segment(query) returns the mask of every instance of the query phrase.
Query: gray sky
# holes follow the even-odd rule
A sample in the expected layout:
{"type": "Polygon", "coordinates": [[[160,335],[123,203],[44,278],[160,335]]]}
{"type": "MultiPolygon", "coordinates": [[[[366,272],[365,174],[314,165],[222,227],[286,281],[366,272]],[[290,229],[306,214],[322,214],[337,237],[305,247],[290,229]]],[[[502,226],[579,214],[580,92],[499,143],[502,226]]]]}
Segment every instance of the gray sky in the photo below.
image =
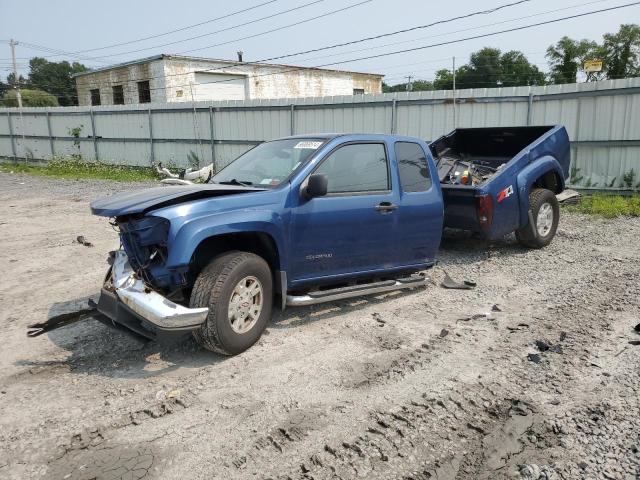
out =
{"type": "MultiPolygon", "coordinates": [[[[294,23],[364,1],[360,0],[323,0],[295,11],[236,28],[231,27],[309,3],[315,0],[277,0],[268,4],[234,16],[168,35],[131,44],[78,54],[96,59],[75,59],[89,66],[96,67],[163,53],[170,53],[235,60],[237,50],[243,50],[247,62],[320,47],[425,24],[513,2],[508,0],[430,2],[417,0],[373,0],[342,12],[249,39],[237,39],[294,23]],[[165,46],[160,45],[196,36],[203,37],[165,46]],[[201,49],[225,42],[229,44],[201,49]]],[[[202,0],[169,1],[163,0],[146,1],[112,0],[108,2],[57,0],[0,0],[0,40],[14,39],[56,50],[76,52],[139,39],[198,23],[267,2],[263,0],[210,1],[202,0]]],[[[524,52],[531,62],[546,70],[545,49],[564,35],[601,41],[603,33],[616,31],[621,23],[640,23],[640,5],[520,31],[373,59],[356,61],[326,67],[386,74],[387,83],[401,83],[406,75],[429,80],[433,79],[435,70],[451,66],[451,57],[455,55],[459,64],[466,62],[471,52],[487,46],[508,50],[515,49],[524,52]]],[[[628,3],[634,0],[533,0],[496,12],[368,42],[284,59],[275,63],[315,66],[463,38],[628,3]]],[[[27,74],[28,57],[45,56],[51,60],[74,59],[68,55],[57,55],[18,44],[17,55],[21,73],[27,74]]],[[[8,43],[0,43],[0,78],[8,75],[10,52],[8,43]]]]}

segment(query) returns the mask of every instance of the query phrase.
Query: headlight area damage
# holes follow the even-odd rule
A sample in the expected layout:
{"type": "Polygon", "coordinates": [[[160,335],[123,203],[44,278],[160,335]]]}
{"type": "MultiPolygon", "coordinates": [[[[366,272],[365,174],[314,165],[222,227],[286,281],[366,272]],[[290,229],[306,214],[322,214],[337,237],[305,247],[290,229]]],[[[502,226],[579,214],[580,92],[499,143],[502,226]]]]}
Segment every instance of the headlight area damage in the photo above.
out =
{"type": "Polygon", "coordinates": [[[208,312],[208,308],[187,308],[174,302],[152,289],[147,283],[143,281],[133,269],[126,253],[122,249],[113,253],[113,265],[102,289],[97,310],[116,324],[123,326],[147,338],[155,339],[161,334],[182,333],[199,328],[206,319],[208,312]]]}
{"type": "Polygon", "coordinates": [[[123,328],[145,338],[154,340],[171,337],[178,337],[188,332],[199,328],[206,320],[209,308],[188,308],[175,302],[182,299],[182,289],[186,284],[185,272],[168,270],[165,266],[167,251],[166,241],[168,236],[169,222],[162,217],[132,215],[123,217],[116,217],[114,225],[119,231],[122,249],[109,253],[110,267],[101,290],[100,297],[97,304],[90,300],[89,308],[53,317],[42,323],[30,325],[28,335],[33,337],[86,318],[94,318],[110,326],[123,328]],[[174,292],[165,296],[165,292],[174,292]]]}
{"type": "Polygon", "coordinates": [[[182,297],[181,292],[187,281],[183,272],[167,270],[165,266],[167,253],[167,241],[170,225],[167,219],[154,216],[142,216],[138,215],[116,217],[115,225],[119,230],[120,238],[123,249],[110,253],[111,268],[102,288],[97,310],[116,324],[123,326],[145,337],[155,339],[161,334],[174,333],[181,333],[199,328],[208,315],[208,308],[191,309],[179,304],[168,298],[182,297]],[[164,296],[162,292],[177,292],[177,294],[164,296]]]}

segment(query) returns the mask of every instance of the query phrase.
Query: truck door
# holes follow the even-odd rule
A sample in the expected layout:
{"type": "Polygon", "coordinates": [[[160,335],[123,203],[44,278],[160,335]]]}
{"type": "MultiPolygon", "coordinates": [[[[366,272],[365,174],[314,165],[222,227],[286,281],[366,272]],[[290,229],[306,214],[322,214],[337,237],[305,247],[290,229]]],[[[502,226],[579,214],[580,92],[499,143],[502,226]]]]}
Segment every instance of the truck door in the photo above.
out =
{"type": "Polygon", "coordinates": [[[290,279],[294,282],[393,267],[395,259],[392,254],[396,240],[398,196],[392,189],[388,152],[384,142],[352,142],[337,147],[324,158],[313,173],[322,173],[328,176],[328,192],[326,196],[308,200],[300,199],[292,211],[290,279]]]}
{"type": "Polygon", "coordinates": [[[401,225],[401,236],[395,243],[398,264],[408,266],[433,262],[441,239],[443,216],[443,207],[440,193],[432,178],[425,152],[420,144],[406,141],[395,142],[394,149],[401,189],[398,213],[398,220],[401,225]]]}

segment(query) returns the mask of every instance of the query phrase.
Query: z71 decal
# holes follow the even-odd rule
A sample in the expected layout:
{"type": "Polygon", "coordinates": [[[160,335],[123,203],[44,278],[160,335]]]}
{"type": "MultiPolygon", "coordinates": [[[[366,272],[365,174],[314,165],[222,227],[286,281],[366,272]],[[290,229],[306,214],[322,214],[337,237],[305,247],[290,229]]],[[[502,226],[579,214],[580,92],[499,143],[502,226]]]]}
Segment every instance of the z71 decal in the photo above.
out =
{"type": "Polygon", "coordinates": [[[511,185],[506,188],[499,192],[499,193],[497,197],[497,202],[499,203],[501,202],[513,194],[513,186],[511,185]]]}

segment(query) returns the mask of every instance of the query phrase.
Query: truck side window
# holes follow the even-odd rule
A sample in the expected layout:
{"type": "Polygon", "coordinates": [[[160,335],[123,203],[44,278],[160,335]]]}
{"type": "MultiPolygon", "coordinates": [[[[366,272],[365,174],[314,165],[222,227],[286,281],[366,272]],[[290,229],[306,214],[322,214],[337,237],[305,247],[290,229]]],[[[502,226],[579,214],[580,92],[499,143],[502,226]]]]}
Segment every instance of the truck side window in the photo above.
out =
{"type": "Polygon", "coordinates": [[[350,144],[339,148],[327,157],[315,172],[327,175],[328,179],[328,193],[366,192],[373,191],[385,191],[389,189],[388,162],[384,145],[379,143],[367,143],[365,144],[350,144]]]}
{"type": "Polygon", "coordinates": [[[422,148],[419,144],[408,142],[395,142],[395,149],[401,185],[404,192],[420,192],[428,190],[431,185],[431,179],[425,154],[422,148]]]}

